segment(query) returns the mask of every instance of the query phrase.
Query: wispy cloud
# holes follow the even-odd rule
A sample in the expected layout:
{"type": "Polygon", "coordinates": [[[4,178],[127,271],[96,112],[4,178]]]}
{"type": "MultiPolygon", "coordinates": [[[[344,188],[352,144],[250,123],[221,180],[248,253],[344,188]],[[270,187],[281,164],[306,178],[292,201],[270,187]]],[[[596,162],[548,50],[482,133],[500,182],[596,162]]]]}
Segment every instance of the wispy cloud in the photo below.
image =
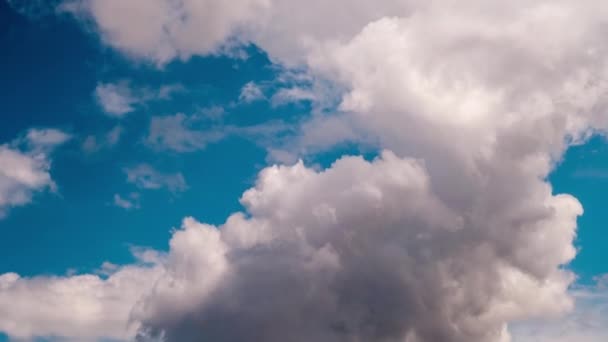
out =
{"type": "Polygon", "coordinates": [[[169,192],[174,193],[184,192],[188,187],[184,177],[181,172],[175,173],[161,173],[148,164],[144,163],[124,170],[127,176],[127,182],[133,184],[140,189],[152,190],[167,189],[169,192]]]}
{"type": "Polygon", "coordinates": [[[115,146],[118,144],[124,133],[124,129],[121,125],[117,125],[104,134],[100,136],[92,135],[87,136],[82,143],[82,150],[87,153],[93,153],[106,148],[110,148],[115,146]]]}
{"type": "Polygon", "coordinates": [[[245,103],[249,103],[264,99],[266,98],[260,86],[254,82],[250,81],[243,86],[240,93],[239,97],[239,101],[245,103]]]}
{"type": "Polygon", "coordinates": [[[104,112],[109,116],[119,118],[123,117],[127,114],[135,111],[137,107],[153,100],[167,100],[171,98],[172,94],[183,91],[183,86],[178,84],[168,85],[164,85],[157,89],[145,88],[137,88],[133,86],[129,80],[123,80],[113,83],[99,83],[96,88],[94,94],[96,101],[104,112]]]}
{"type": "Polygon", "coordinates": [[[113,204],[116,206],[126,210],[140,209],[140,197],[139,193],[133,192],[134,193],[130,193],[127,197],[123,197],[119,194],[114,194],[113,200],[113,204]]]}
{"type": "Polygon", "coordinates": [[[152,148],[160,151],[166,150],[183,153],[184,152],[192,152],[204,149],[210,144],[218,142],[230,136],[238,136],[252,140],[261,145],[269,145],[294,128],[284,122],[276,121],[267,122],[258,125],[244,126],[217,124],[210,126],[201,121],[200,115],[190,116],[180,113],[170,116],[163,116],[153,117],[150,122],[149,133],[146,139],[146,144],[152,148]]]}

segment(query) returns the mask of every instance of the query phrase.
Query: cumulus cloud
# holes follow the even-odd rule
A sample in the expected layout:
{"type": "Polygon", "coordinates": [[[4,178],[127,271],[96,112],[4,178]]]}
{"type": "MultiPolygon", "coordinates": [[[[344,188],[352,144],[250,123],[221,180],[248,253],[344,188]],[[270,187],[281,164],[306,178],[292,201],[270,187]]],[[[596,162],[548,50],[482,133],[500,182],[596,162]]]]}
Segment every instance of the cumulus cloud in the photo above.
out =
{"type": "Polygon", "coordinates": [[[18,339],[31,339],[38,336],[53,336],[82,341],[87,340],[94,341],[101,337],[125,340],[134,334],[138,327],[129,323],[129,315],[134,303],[149,287],[149,282],[153,282],[161,272],[160,268],[150,267],[127,266],[119,269],[106,278],[90,274],[67,277],[43,277],[25,278],[13,273],[0,274],[0,301],[2,305],[0,312],[0,330],[9,333],[11,337],[18,339]]]}
{"type": "Polygon", "coordinates": [[[185,191],[187,189],[187,185],[182,173],[166,174],[160,172],[156,170],[148,164],[140,164],[131,168],[127,168],[124,170],[127,176],[127,182],[131,183],[140,189],[156,190],[165,188],[172,193],[177,193],[185,191]]]}
{"type": "Polygon", "coordinates": [[[606,277],[604,276],[595,286],[578,286],[570,291],[576,302],[575,310],[564,316],[552,319],[537,320],[515,324],[513,328],[514,342],[600,342],[608,340],[608,289],[606,286],[606,277]]]}
{"type": "MultiPolygon", "coordinates": [[[[186,218],[182,229],[174,233],[166,262],[154,267],[127,266],[129,281],[119,285],[92,277],[92,283],[100,291],[78,292],[87,307],[72,298],[60,297],[53,304],[69,313],[74,306],[98,308],[96,318],[65,325],[70,317],[38,310],[5,311],[1,321],[10,322],[25,320],[33,324],[53,318],[50,328],[27,329],[19,325],[4,327],[12,335],[24,337],[48,332],[60,336],[98,332],[98,337],[125,333],[125,321],[137,326],[138,339],[144,341],[161,336],[168,341],[197,341],[203,339],[285,341],[341,341],[362,340],[389,341],[407,338],[412,341],[499,341],[508,337],[503,325],[506,321],[536,315],[560,313],[572,304],[564,293],[572,277],[568,272],[545,264],[557,265],[567,262],[574,254],[571,243],[581,205],[568,195],[552,196],[548,187],[544,187],[545,202],[526,201],[529,219],[504,235],[504,225],[511,221],[510,212],[491,218],[481,213],[467,217],[454,208],[450,208],[433,192],[427,170],[420,160],[400,158],[390,152],[384,152],[381,158],[368,162],[359,157],[344,157],[326,171],[315,171],[302,165],[269,167],[261,172],[255,187],[245,192],[241,200],[247,211],[231,215],[221,227],[213,227],[186,218]],[[517,253],[506,247],[543,238],[545,245],[521,246],[517,253]],[[106,317],[115,317],[115,326],[99,328],[106,317]],[[121,295],[106,297],[105,288],[114,289],[121,295]],[[117,310],[113,315],[101,315],[106,310],[117,310]]],[[[45,298],[55,293],[45,287],[55,283],[49,279],[20,280],[16,275],[5,275],[9,280],[3,288],[3,297],[26,305],[31,297],[15,297],[14,293],[41,283],[42,289],[35,298],[45,298]]],[[[60,279],[60,284],[76,282],[86,275],[60,279]]],[[[67,287],[66,294],[76,290],[67,287]]]]}
{"type": "Polygon", "coordinates": [[[34,193],[46,190],[54,190],[56,186],[50,175],[51,161],[48,155],[55,147],[67,141],[71,137],[64,132],[54,129],[32,129],[24,136],[15,140],[9,144],[0,144],[0,218],[4,217],[11,207],[21,206],[31,202],[34,193]]]}
{"type": "MultiPolygon", "coordinates": [[[[81,2],[107,43],[134,56],[162,64],[172,59],[217,52],[220,45],[231,39],[254,42],[283,66],[302,65],[312,80],[330,83],[337,94],[337,113],[318,114],[302,126],[297,149],[305,152],[309,142],[318,150],[349,139],[387,150],[372,163],[357,157],[342,158],[326,171],[314,171],[301,164],[270,167],[261,172],[255,187],[241,197],[246,212],[234,214],[219,228],[189,220],[174,234],[162,275],[133,302],[131,320],[138,323],[137,340],[195,341],[210,340],[317,341],[510,342],[509,323],[559,315],[575,307],[568,289],[576,278],[563,267],[575,256],[576,217],[582,213],[580,202],[568,195],[555,195],[546,178],[569,145],[607,128],[606,102],[608,71],[605,21],[608,5],[598,1],[399,1],[264,1],[244,0],[229,4],[219,1],[125,1],[87,0],[81,2]],[[330,138],[335,126],[341,128],[339,138],[330,138]]],[[[149,143],[160,143],[182,151],[201,149],[209,140],[178,114],[151,126],[149,143]]]]}

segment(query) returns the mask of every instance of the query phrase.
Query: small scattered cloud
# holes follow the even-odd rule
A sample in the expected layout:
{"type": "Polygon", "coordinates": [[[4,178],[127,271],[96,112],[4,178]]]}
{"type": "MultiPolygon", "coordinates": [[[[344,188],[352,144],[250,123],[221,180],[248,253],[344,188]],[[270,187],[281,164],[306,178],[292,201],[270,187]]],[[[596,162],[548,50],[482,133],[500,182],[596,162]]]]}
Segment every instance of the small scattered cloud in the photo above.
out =
{"type": "Polygon", "coordinates": [[[221,106],[213,105],[215,106],[212,106],[200,109],[198,113],[196,115],[199,117],[213,121],[218,121],[222,119],[226,114],[226,110],[221,106]]]}
{"type": "Polygon", "coordinates": [[[251,103],[256,101],[265,99],[265,96],[260,86],[254,82],[250,81],[242,87],[239,97],[239,102],[246,103],[251,103]]]}
{"type": "Polygon", "coordinates": [[[188,187],[184,177],[181,173],[161,173],[148,164],[143,163],[131,168],[127,168],[124,170],[127,176],[127,182],[133,184],[139,189],[152,190],[166,189],[170,192],[174,194],[186,191],[188,187]]]}
{"type": "Polygon", "coordinates": [[[51,128],[49,129],[30,129],[27,134],[26,138],[29,143],[33,146],[44,147],[53,147],[65,143],[72,137],[68,134],[60,130],[51,128]]]}
{"type": "Polygon", "coordinates": [[[134,193],[130,193],[127,197],[123,197],[119,194],[114,194],[113,200],[113,204],[118,207],[127,210],[139,209],[140,207],[140,197],[139,193],[133,192],[134,193]]]}
{"type": "Polygon", "coordinates": [[[151,147],[160,150],[171,150],[177,152],[191,152],[203,149],[210,143],[216,142],[224,138],[225,134],[217,131],[203,131],[193,128],[195,120],[181,113],[170,116],[158,116],[151,119],[148,137],[146,139],[146,143],[151,147]]]}
{"type": "Polygon", "coordinates": [[[281,121],[272,121],[257,125],[244,126],[226,125],[217,125],[205,128],[202,128],[202,122],[200,115],[188,116],[182,113],[171,116],[157,117],[153,117],[150,124],[149,134],[146,139],[146,144],[151,148],[162,151],[172,151],[182,153],[202,150],[212,143],[216,143],[230,136],[237,136],[254,141],[256,144],[267,147],[281,141],[283,137],[289,133],[293,133],[294,127],[281,121]]]}
{"type": "Polygon", "coordinates": [[[122,82],[117,84],[107,83],[99,83],[95,90],[95,98],[100,106],[107,115],[115,117],[121,117],[135,110],[135,104],[139,102],[126,82],[122,82]]]}
{"type": "Polygon", "coordinates": [[[101,136],[90,135],[85,138],[82,144],[82,150],[87,153],[92,153],[97,152],[105,148],[109,148],[113,147],[118,144],[124,132],[124,127],[118,125],[109,130],[108,132],[101,136]]]}
{"type": "Polygon", "coordinates": [[[144,88],[134,88],[129,80],[122,80],[114,83],[98,83],[94,93],[95,98],[98,104],[105,113],[109,116],[119,118],[123,117],[127,114],[136,110],[138,106],[154,100],[167,100],[171,99],[173,94],[184,90],[183,86],[176,84],[162,86],[158,89],[144,88]]]}
{"type": "Polygon", "coordinates": [[[271,104],[275,107],[286,105],[292,103],[306,102],[310,102],[316,100],[315,94],[310,90],[305,88],[299,87],[293,87],[287,88],[280,89],[272,96],[271,100],[271,104]]]}
{"type": "Polygon", "coordinates": [[[56,186],[50,175],[51,161],[49,155],[57,146],[66,142],[70,137],[67,133],[54,129],[31,129],[22,137],[15,139],[10,144],[0,144],[0,218],[5,216],[10,208],[24,205],[32,201],[34,193],[46,190],[56,191],[56,186]]]}

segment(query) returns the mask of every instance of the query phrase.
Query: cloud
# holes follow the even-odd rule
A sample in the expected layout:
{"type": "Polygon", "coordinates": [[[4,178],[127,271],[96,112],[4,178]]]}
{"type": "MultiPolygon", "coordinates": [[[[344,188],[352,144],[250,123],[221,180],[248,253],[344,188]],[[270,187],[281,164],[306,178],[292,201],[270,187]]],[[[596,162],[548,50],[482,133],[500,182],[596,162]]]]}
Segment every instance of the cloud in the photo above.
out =
{"type": "Polygon", "coordinates": [[[129,266],[119,269],[106,278],[90,274],[67,277],[46,277],[24,278],[14,273],[0,274],[0,301],[3,305],[0,309],[0,331],[8,332],[11,337],[18,339],[30,339],[37,336],[54,336],[77,340],[96,340],[101,336],[120,340],[125,339],[134,334],[138,327],[129,323],[130,311],[135,302],[149,287],[149,282],[153,282],[160,274],[160,268],[129,266]]]}
{"type": "Polygon", "coordinates": [[[139,102],[132,92],[132,91],[126,83],[115,84],[109,83],[110,84],[101,83],[97,85],[95,92],[95,96],[98,103],[108,116],[121,117],[135,110],[135,104],[139,102]]]}
{"type": "Polygon", "coordinates": [[[268,4],[268,0],[240,0],[229,4],[222,1],[203,1],[189,0],[176,2],[163,0],[151,2],[144,0],[134,0],[127,3],[119,0],[89,0],[85,1],[66,1],[63,6],[64,10],[70,11],[84,19],[92,17],[104,41],[134,57],[142,57],[163,64],[174,58],[186,59],[195,54],[205,54],[221,50],[226,38],[235,32],[240,23],[256,14],[268,4]],[[132,15],[138,13],[137,17],[132,15]]]}
{"type": "Polygon", "coordinates": [[[192,119],[181,113],[171,116],[162,117],[158,116],[152,118],[150,123],[149,134],[146,140],[147,144],[152,147],[161,150],[172,150],[178,152],[191,152],[205,148],[210,143],[216,142],[224,138],[224,133],[211,131],[207,132],[192,128],[193,123],[192,119]]]}
{"type": "Polygon", "coordinates": [[[315,94],[310,90],[298,87],[293,87],[291,88],[284,88],[279,90],[272,96],[271,100],[272,106],[278,106],[305,101],[314,101],[316,98],[315,94]]]}
{"type": "Polygon", "coordinates": [[[25,138],[30,145],[36,147],[40,148],[49,147],[51,148],[64,143],[68,141],[71,137],[70,135],[62,131],[55,129],[32,129],[27,132],[27,134],[25,138]]]}
{"type": "Polygon", "coordinates": [[[4,217],[10,208],[24,205],[32,201],[34,193],[46,190],[53,190],[57,187],[50,176],[51,161],[48,154],[56,147],[69,139],[69,135],[58,130],[52,129],[32,129],[23,137],[15,140],[10,144],[0,144],[0,218],[4,217]]]}
{"type": "Polygon", "coordinates": [[[140,195],[137,193],[131,193],[128,197],[124,198],[119,194],[114,194],[113,200],[113,204],[118,207],[126,210],[139,209],[140,207],[139,199],[140,195]]]}
{"type": "Polygon", "coordinates": [[[90,135],[85,138],[81,146],[83,150],[88,153],[93,153],[105,148],[109,148],[113,147],[118,144],[124,133],[124,129],[121,125],[117,125],[107,132],[104,136],[100,137],[94,135],[90,135]]]}
{"type": "Polygon", "coordinates": [[[239,97],[239,101],[245,103],[251,103],[266,98],[262,90],[259,85],[252,81],[250,81],[243,86],[241,90],[239,97]]]}
{"type": "Polygon", "coordinates": [[[571,312],[564,316],[551,319],[539,320],[517,324],[513,328],[514,342],[600,342],[608,340],[608,290],[605,285],[605,277],[603,281],[601,278],[595,286],[579,286],[571,290],[571,292],[576,302],[575,309],[571,312]]]}
{"type": "Polygon", "coordinates": [[[269,146],[277,142],[281,135],[291,131],[292,127],[282,122],[269,122],[259,125],[241,126],[218,124],[204,128],[205,124],[204,120],[218,121],[218,117],[224,113],[222,107],[209,107],[190,117],[180,113],[169,116],[156,116],[151,119],[148,136],[146,138],[146,144],[154,149],[162,151],[172,151],[181,153],[194,152],[206,148],[208,144],[216,143],[230,136],[237,136],[249,139],[263,146],[269,146]]]}
{"type": "MultiPolygon", "coordinates": [[[[167,341],[196,341],[201,339],[285,341],[340,341],[363,340],[388,341],[406,338],[412,341],[497,341],[506,338],[505,322],[535,315],[556,314],[568,309],[572,304],[565,292],[572,279],[570,273],[556,266],[568,262],[574,255],[572,241],[581,204],[568,195],[555,195],[537,179],[536,189],[545,201],[526,200],[521,207],[529,214],[513,227],[512,212],[481,212],[468,216],[448,205],[433,191],[428,172],[420,160],[399,157],[388,151],[370,163],[359,157],[343,157],[327,170],[316,171],[298,163],[292,166],[274,166],[262,170],[254,187],[243,194],[241,201],[247,212],[233,214],[218,228],[187,219],[172,237],[166,261],[158,266],[126,266],[124,276],[135,277],[118,284],[93,278],[96,291],[77,293],[86,306],[67,296],[52,302],[53,306],[69,313],[75,308],[97,307],[99,316],[80,316],[84,320],[73,322],[68,314],[47,313],[53,318],[52,333],[58,336],[82,336],[84,330],[91,336],[119,335],[120,318],[138,327],[138,339],[144,341],[161,336],[167,341]],[[116,317],[115,325],[100,329],[108,317],[116,317]],[[103,315],[106,307],[116,311],[111,315],[103,315]],[[106,295],[105,288],[112,289],[117,295],[106,295]],[[521,244],[540,239],[543,243],[521,244]],[[505,236],[505,225],[511,227],[505,236]]],[[[0,291],[0,296],[26,307],[32,298],[46,298],[56,292],[46,288],[55,281],[23,279],[19,286],[11,282],[0,291]],[[27,291],[33,284],[42,284],[43,288],[35,297],[27,291]],[[15,296],[15,291],[23,291],[22,297],[15,296]]],[[[23,337],[47,333],[49,328],[36,328],[36,322],[47,321],[46,310],[4,311],[1,322],[31,321],[29,326],[4,326],[10,335],[23,337]]],[[[60,285],[76,282],[83,276],[61,279],[60,285]]],[[[66,295],[77,289],[63,286],[66,295]]]]}
{"type": "Polygon", "coordinates": [[[134,167],[125,169],[125,173],[127,174],[127,182],[134,184],[138,189],[156,190],[166,188],[169,192],[174,193],[184,192],[188,187],[182,173],[168,174],[161,173],[147,164],[140,164],[134,167]]]}
{"type": "Polygon", "coordinates": [[[95,99],[104,112],[109,116],[119,118],[123,117],[127,114],[136,110],[137,106],[153,100],[166,100],[170,99],[173,93],[183,91],[183,87],[177,84],[169,85],[164,85],[157,89],[143,88],[139,89],[133,88],[128,80],[123,80],[115,83],[98,83],[94,93],[95,99]]]}
{"type": "MultiPolygon", "coordinates": [[[[162,337],[167,341],[231,340],[296,341],[400,341],[510,342],[509,323],[559,315],[573,308],[573,297],[568,290],[576,277],[563,268],[575,257],[576,218],[583,212],[579,202],[568,194],[555,195],[546,178],[569,146],[608,128],[606,99],[608,72],[605,26],[608,5],[599,1],[418,1],[269,1],[244,0],[229,4],[219,1],[123,1],[89,0],[81,3],[99,28],[103,41],[133,56],[162,65],[175,58],[218,53],[222,44],[236,40],[253,42],[267,52],[272,61],[287,67],[298,65],[310,77],[314,96],[329,97],[338,104],[333,112],[316,114],[302,125],[294,143],[278,147],[278,154],[295,154],[328,149],[346,139],[387,151],[373,163],[354,157],[340,159],[328,170],[317,172],[301,165],[268,167],[260,174],[256,187],[242,195],[245,212],[232,215],[220,228],[189,221],[173,237],[165,272],[133,308],[133,319],[139,323],[139,340],[162,337]],[[316,82],[327,82],[331,87],[315,87],[316,82]],[[339,137],[331,137],[337,126],[339,137]]],[[[226,135],[225,130],[204,133],[182,114],[156,120],[151,125],[148,143],[179,151],[194,151],[226,135]]],[[[591,342],[604,332],[589,331],[591,342]]]]}

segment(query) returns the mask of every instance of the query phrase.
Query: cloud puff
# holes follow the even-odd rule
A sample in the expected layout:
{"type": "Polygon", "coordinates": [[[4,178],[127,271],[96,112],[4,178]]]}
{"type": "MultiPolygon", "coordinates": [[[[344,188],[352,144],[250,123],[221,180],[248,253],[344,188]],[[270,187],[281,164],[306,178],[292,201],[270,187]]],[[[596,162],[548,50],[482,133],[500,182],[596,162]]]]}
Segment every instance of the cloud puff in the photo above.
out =
{"type": "Polygon", "coordinates": [[[160,269],[130,266],[122,268],[105,279],[95,275],[81,275],[69,277],[47,277],[21,278],[18,274],[10,273],[0,275],[0,300],[3,304],[0,310],[0,330],[8,333],[15,338],[29,339],[38,336],[53,336],[79,340],[95,340],[101,336],[117,339],[126,339],[135,333],[137,325],[129,326],[129,314],[134,302],[160,274],[160,269]]]}
{"type": "Polygon", "coordinates": [[[118,0],[89,0],[85,1],[66,1],[63,6],[64,10],[72,11],[83,17],[92,17],[104,41],[132,56],[146,58],[161,64],[175,58],[186,59],[195,54],[207,54],[220,49],[226,38],[236,31],[242,22],[251,18],[268,5],[269,0],[240,0],[229,4],[223,1],[211,0],[200,1],[196,0],[169,1],[165,0],[158,1],[136,0],[126,2],[118,0]],[[138,13],[137,17],[132,15],[138,13]]]}
{"type": "Polygon", "coordinates": [[[575,309],[567,315],[562,317],[552,319],[536,320],[529,322],[524,322],[514,325],[513,332],[515,342],[600,342],[608,340],[608,289],[606,286],[606,276],[593,286],[578,286],[570,291],[575,299],[576,303],[575,309]]]}
{"type": "Polygon", "coordinates": [[[95,97],[98,103],[104,111],[106,113],[111,116],[120,117],[135,110],[134,106],[139,100],[134,95],[128,85],[124,83],[118,84],[111,84],[99,83],[95,90],[95,97]]]}
{"type": "MultiPolygon", "coordinates": [[[[318,173],[301,165],[265,168],[255,187],[241,197],[247,212],[231,216],[220,228],[185,220],[184,228],[174,235],[162,278],[134,305],[132,318],[139,323],[139,340],[162,337],[167,341],[231,340],[298,341],[428,341],[509,342],[509,322],[556,315],[573,308],[568,289],[575,277],[563,268],[575,255],[573,242],[580,205],[571,195],[555,195],[546,179],[569,145],[607,128],[606,99],[608,72],[605,27],[608,5],[597,0],[488,2],[479,0],[348,2],[242,1],[228,5],[218,1],[83,1],[107,43],[130,54],[162,64],[174,58],[215,52],[229,38],[254,42],[283,66],[302,65],[313,81],[328,82],[337,103],[336,113],[312,115],[293,144],[279,147],[276,153],[328,148],[345,139],[389,150],[372,163],[356,157],[341,159],[327,170],[318,173]],[[336,126],[341,130],[338,138],[331,136],[336,126]]],[[[210,140],[178,114],[151,125],[150,142],[183,151],[200,149],[210,140]]],[[[322,99],[328,88],[310,87],[322,99]]]]}
{"type": "Polygon", "coordinates": [[[159,189],[166,188],[169,192],[174,193],[182,192],[187,189],[187,185],[182,173],[166,174],[159,172],[147,164],[140,164],[131,168],[127,168],[124,170],[127,175],[127,182],[131,183],[140,189],[158,190],[159,189]]]}
{"type": "Polygon", "coordinates": [[[55,147],[67,141],[71,136],[61,131],[53,129],[32,129],[23,137],[15,140],[10,144],[0,144],[0,218],[4,217],[11,207],[21,206],[31,202],[33,193],[47,189],[55,190],[55,184],[52,179],[50,173],[51,162],[48,155],[55,147]]]}
{"type": "MultiPolygon", "coordinates": [[[[537,180],[537,191],[544,201],[528,200],[521,206],[528,214],[512,222],[513,212],[464,214],[459,210],[449,206],[433,191],[427,170],[419,160],[399,158],[390,152],[384,152],[381,158],[368,162],[359,157],[344,157],[327,170],[315,171],[302,165],[269,167],[261,172],[255,187],[245,192],[241,200],[247,212],[233,214],[218,228],[187,219],[171,240],[169,253],[162,266],[124,267],[142,278],[119,284],[92,278],[96,287],[116,289],[119,296],[106,296],[104,291],[80,292],[89,305],[84,306],[67,297],[59,298],[52,306],[70,312],[73,305],[104,309],[120,302],[120,311],[110,315],[84,316],[86,325],[52,312],[54,335],[75,336],[73,331],[85,331],[107,337],[106,329],[81,327],[99,327],[107,317],[124,318],[129,311],[132,323],[138,326],[138,339],[143,341],[161,336],[167,341],[197,341],[203,339],[285,341],[339,341],[362,340],[387,341],[407,338],[413,341],[501,341],[508,337],[504,327],[507,321],[537,315],[559,313],[571,307],[570,299],[564,293],[573,277],[557,266],[567,262],[574,256],[572,241],[581,205],[568,195],[553,196],[541,180],[537,180]],[[521,244],[542,238],[544,243],[521,244]],[[154,267],[162,267],[163,271],[157,274],[154,267]]],[[[11,322],[22,320],[32,322],[30,331],[19,325],[3,327],[12,335],[24,337],[47,333],[49,328],[35,328],[36,322],[48,320],[44,310],[7,310],[0,321],[11,322]]],[[[43,291],[36,296],[16,297],[13,293],[40,283],[43,288],[53,281],[22,279],[20,283],[13,280],[3,287],[0,297],[26,307],[32,298],[45,298],[55,291],[43,291]]],[[[86,275],[61,279],[60,284],[75,282],[86,275]]],[[[117,320],[109,332],[125,325],[117,320]]],[[[66,288],[66,294],[76,289],[66,288]]]]}

